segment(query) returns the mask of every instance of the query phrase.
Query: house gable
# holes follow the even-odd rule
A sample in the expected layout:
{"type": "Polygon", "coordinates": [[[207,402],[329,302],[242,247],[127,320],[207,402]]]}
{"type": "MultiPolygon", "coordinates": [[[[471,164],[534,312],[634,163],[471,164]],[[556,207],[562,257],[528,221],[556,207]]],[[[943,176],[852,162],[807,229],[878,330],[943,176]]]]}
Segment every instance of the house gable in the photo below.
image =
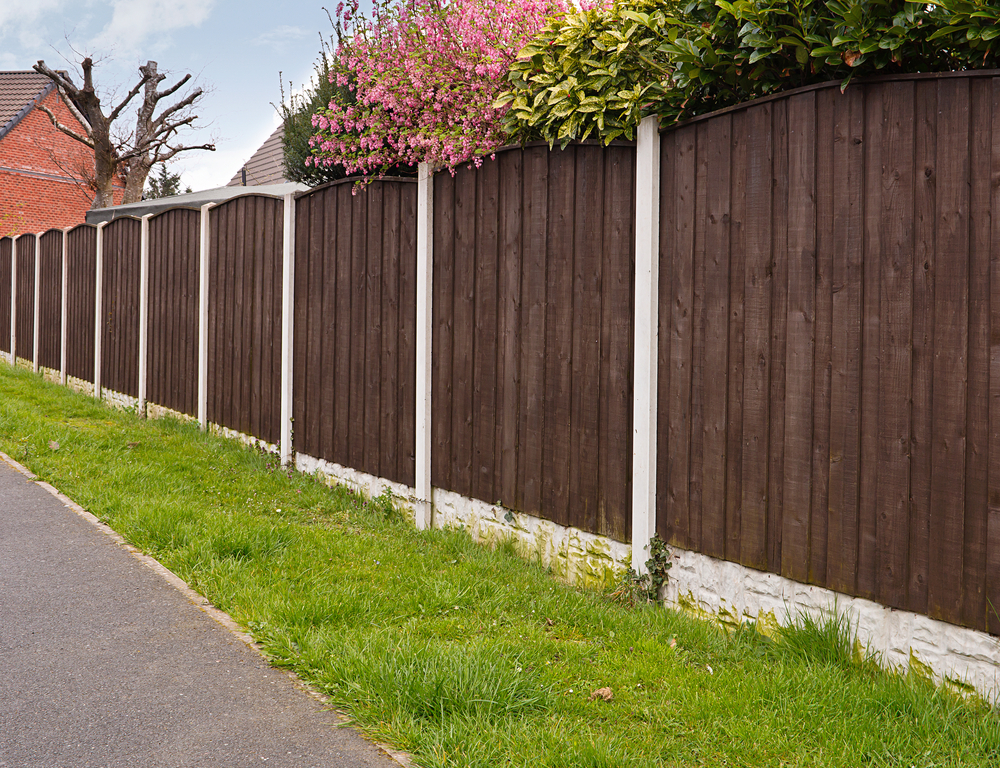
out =
{"type": "Polygon", "coordinates": [[[0,72],[0,234],[44,231],[51,228],[62,228],[82,223],[93,200],[93,192],[84,180],[93,176],[93,153],[90,148],[57,130],[46,114],[35,106],[40,103],[51,110],[62,124],[84,135],[86,129],[79,116],[64,104],[50,80],[33,72],[0,72]]]}

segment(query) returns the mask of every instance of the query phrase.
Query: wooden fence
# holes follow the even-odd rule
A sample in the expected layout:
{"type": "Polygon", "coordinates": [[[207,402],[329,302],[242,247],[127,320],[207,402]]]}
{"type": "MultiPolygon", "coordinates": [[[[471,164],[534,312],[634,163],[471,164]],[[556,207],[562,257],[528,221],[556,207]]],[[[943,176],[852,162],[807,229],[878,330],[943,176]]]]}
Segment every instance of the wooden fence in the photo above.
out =
{"type": "Polygon", "coordinates": [[[503,151],[477,169],[464,168],[435,178],[433,366],[432,485],[544,517],[555,522],[627,540],[630,531],[632,287],[635,147],[581,145],[554,152],[543,145],[503,151]]]}
{"type": "Polygon", "coordinates": [[[67,375],[88,382],[93,382],[95,357],[94,352],[95,323],[96,263],[96,228],[88,225],[80,225],[67,232],[66,329],[67,333],[66,348],[67,375]]]}
{"type": "Polygon", "coordinates": [[[15,303],[15,341],[16,347],[29,355],[33,355],[34,335],[35,254],[36,236],[29,234],[24,234],[15,239],[16,254],[17,289],[13,299],[15,303]]]}
{"type": "Polygon", "coordinates": [[[991,182],[1000,171],[1000,78],[965,74],[855,83],[843,95],[832,85],[795,92],[689,123],[662,135],[658,531],[675,544],[814,584],[996,633],[1000,627],[1000,410],[1000,301],[1000,271],[992,254],[1000,201],[991,182]]]}
{"type": "Polygon", "coordinates": [[[410,180],[376,182],[363,193],[352,194],[353,181],[339,182],[315,189],[296,202],[294,404],[295,444],[299,452],[412,486],[414,482],[416,267],[416,185],[410,180]]]}
{"type": "Polygon", "coordinates": [[[62,231],[51,230],[41,235],[38,241],[39,252],[38,287],[38,349],[37,362],[38,366],[54,369],[61,368],[62,285],[62,250],[63,242],[62,231]]]}
{"type": "Polygon", "coordinates": [[[209,384],[208,417],[212,422],[275,444],[279,438],[282,210],[281,199],[250,195],[225,202],[211,211],[210,283],[208,328],[210,336],[208,378],[209,384]]]}
{"type": "MultiPolygon", "coordinates": [[[[276,444],[294,421],[294,449],[329,462],[417,487],[422,465],[415,381],[430,383],[430,474],[433,486],[625,541],[633,535],[633,481],[650,461],[635,459],[637,419],[648,419],[656,430],[655,504],[645,518],[670,544],[1000,635],[1000,393],[1000,270],[992,256],[1000,200],[992,180],[1000,175],[1000,79],[983,72],[859,81],[842,94],[835,84],[802,89],[693,120],[660,134],[657,324],[655,418],[631,412],[644,393],[632,378],[644,356],[636,291],[639,205],[657,196],[638,194],[634,145],[507,148],[480,166],[433,178],[431,313],[427,330],[416,327],[421,256],[416,183],[382,179],[353,195],[350,182],[327,185],[288,201],[249,195],[200,212],[177,209],[148,219],[148,400],[204,419],[276,444]],[[416,360],[430,338],[430,365],[417,372],[416,360]],[[207,310],[199,285],[207,278],[207,310]]],[[[97,239],[102,239],[101,359],[103,387],[138,394],[143,224],[127,219],[66,234],[67,368],[78,379],[93,379],[97,239]]],[[[33,356],[35,236],[16,240],[18,285],[10,295],[11,239],[0,239],[0,331],[15,302],[17,356],[33,356]]],[[[52,364],[57,236],[39,240],[39,364],[52,364]]]]}
{"type": "Polygon", "coordinates": [[[148,359],[149,371],[148,400],[184,414],[197,414],[198,356],[198,327],[200,211],[177,207],[149,219],[149,277],[148,310],[149,344],[148,359]]]}
{"type": "Polygon", "coordinates": [[[12,298],[11,294],[12,282],[12,250],[13,242],[11,238],[5,237],[0,240],[0,352],[11,354],[11,330],[12,298]]]}

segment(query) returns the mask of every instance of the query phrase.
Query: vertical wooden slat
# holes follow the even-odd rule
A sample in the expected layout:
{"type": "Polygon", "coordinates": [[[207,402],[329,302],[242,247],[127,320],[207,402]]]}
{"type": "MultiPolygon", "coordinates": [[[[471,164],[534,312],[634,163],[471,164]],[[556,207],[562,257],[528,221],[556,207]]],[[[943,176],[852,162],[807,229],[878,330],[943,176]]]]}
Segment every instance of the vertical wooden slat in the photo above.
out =
{"type": "Polygon", "coordinates": [[[772,113],[772,192],[771,215],[771,334],[770,351],[771,357],[769,387],[770,391],[768,439],[768,483],[766,513],[766,538],[768,571],[780,573],[784,506],[784,482],[785,391],[786,345],[788,318],[788,244],[787,240],[789,200],[789,151],[788,118],[789,103],[786,99],[774,102],[772,113]]]}
{"type": "Polygon", "coordinates": [[[871,599],[876,597],[878,440],[880,322],[882,172],[881,154],[886,115],[886,86],[876,83],[866,90],[866,117],[864,203],[863,300],[861,362],[861,425],[858,532],[858,550],[856,594],[871,599]]]}
{"type": "Polygon", "coordinates": [[[743,410],[745,334],[745,285],[747,196],[748,128],[746,110],[733,114],[731,132],[731,152],[730,277],[730,297],[729,362],[728,379],[726,468],[725,557],[733,561],[740,561],[741,541],[743,440],[743,410]]]}
{"type": "Polygon", "coordinates": [[[730,295],[730,258],[732,139],[730,117],[723,115],[723,119],[711,121],[704,132],[704,146],[699,136],[699,163],[703,153],[706,157],[706,223],[704,257],[704,275],[705,294],[701,324],[705,327],[702,378],[704,415],[703,420],[701,523],[701,552],[719,558],[725,557],[727,456],[728,440],[730,295]]]}
{"type": "Polygon", "coordinates": [[[474,333],[475,313],[475,274],[477,258],[475,250],[476,172],[467,166],[456,172],[454,204],[455,217],[454,262],[452,389],[452,475],[451,489],[468,496],[472,494],[473,412],[473,381],[476,338],[474,333]]]}
{"type": "MultiPolygon", "coordinates": [[[[329,188],[312,197],[309,204],[308,230],[305,234],[308,257],[302,277],[308,282],[302,287],[301,298],[308,306],[305,321],[308,325],[309,338],[306,350],[305,375],[300,385],[309,393],[312,414],[307,422],[299,425],[304,432],[304,445],[317,456],[332,461],[338,460],[334,447],[335,415],[335,381],[337,367],[346,363],[346,357],[338,359],[336,340],[337,299],[338,283],[336,277],[337,246],[342,234],[336,225],[339,201],[335,188],[329,188]]],[[[296,268],[296,280],[301,278],[296,268]]]]}
{"type": "Polygon", "coordinates": [[[833,195],[835,220],[841,223],[834,230],[832,313],[833,317],[831,405],[830,488],[827,569],[827,583],[830,588],[853,595],[856,582],[858,507],[858,484],[860,468],[860,359],[863,270],[862,216],[865,136],[864,91],[849,89],[836,104],[833,195]]]}
{"type": "Polygon", "coordinates": [[[930,525],[931,540],[928,599],[928,612],[932,617],[957,622],[961,619],[965,495],[969,287],[968,259],[969,251],[969,160],[968,143],[970,119],[967,81],[963,80],[938,80],[937,104],[938,115],[936,225],[936,251],[934,339],[932,461],[930,525]]]}
{"type": "Polygon", "coordinates": [[[497,403],[498,412],[496,441],[497,461],[497,497],[508,507],[515,507],[517,495],[518,437],[517,431],[519,411],[521,320],[522,202],[523,176],[523,153],[519,151],[508,151],[499,155],[499,176],[500,190],[499,213],[499,238],[500,260],[498,324],[497,403]]]}
{"type": "Polygon", "coordinates": [[[398,425],[399,433],[399,447],[400,481],[412,486],[415,482],[416,376],[416,351],[417,213],[417,183],[409,183],[402,186],[400,205],[400,275],[399,279],[400,317],[399,347],[400,351],[399,386],[400,417],[398,425]]]}
{"type": "MultiPolygon", "coordinates": [[[[744,366],[742,499],[740,563],[762,569],[767,567],[767,537],[769,410],[771,353],[770,347],[771,338],[771,195],[748,193],[746,197],[746,251],[744,293],[744,366]]],[[[755,190],[770,189],[772,176],[771,149],[771,105],[764,104],[747,109],[747,188],[755,190]]]]}
{"type": "Polygon", "coordinates": [[[880,289],[878,412],[877,430],[878,452],[876,541],[878,552],[876,594],[880,602],[895,607],[905,607],[910,478],[910,414],[913,228],[911,222],[914,184],[913,83],[904,82],[887,85],[885,92],[881,180],[881,216],[880,253],[870,252],[870,257],[879,259],[880,289]]]}
{"type": "MultiPolygon", "coordinates": [[[[993,296],[1000,296],[1000,247],[991,249],[990,266],[990,335],[988,482],[988,513],[986,543],[986,574],[985,593],[988,607],[987,616],[987,631],[1000,635],[1000,300],[993,300],[993,296]]],[[[995,178],[1000,171],[1000,78],[992,78],[990,82],[991,90],[991,136],[990,179],[995,178]]],[[[1000,186],[994,184],[991,189],[991,244],[1000,245],[1000,186]]]]}
{"type": "Polygon", "coordinates": [[[932,440],[932,387],[935,350],[934,335],[934,280],[936,259],[934,236],[936,217],[936,159],[937,87],[934,81],[916,82],[915,102],[914,199],[913,222],[914,251],[912,317],[911,388],[911,469],[908,560],[908,585],[907,608],[923,613],[927,610],[929,567],[929,529],[932,440]]]}
{"type": "Polygon", "coordinates": [[[689,453],[688,508],[688,547],[702,552],[702,489],[704,410],[705,381],[704,377],[705,353],[705,327],[707,320],[705,313],[705,264],[706,254],[705,249],[707,209],[706,199],[709,169],[707,163],[711,151],[706,137],[708,125],[702,122],[696,128],[694,204],[694,232],[691,307],[691,371],[689,425],[690,448],[689,453]]]}
{"type": "MultiPolygon", "coordinates": [[[[324,335],[307,320],[312,306],[309,300],[310,264],[313,256],[311,239],[315,229],[322,229],[325,221],[323,214],[324,208],[318,201],[325,200],[329,192],[327,188],[296,199],[295,288],[294,326],[294,365],[293,418],[296,429],[294,435],[296,451],[316,457],[328,458],[317,449],[317,440],[310,442],[307,437],[308,422],[307,409],[319,400],[312,400],[315,390],[310,389],[306,374],[306,359],[311,343],[316,345],[324,335]],[[317,215],[316,227],[314,229],[312,217],[315,211],[317,215]]],[[[317,404],[319,411],[317,418],[325,415],[332,425],[332,407],[326,412],[317,404]]],[[[320,248],[320,256],[325,258],[325,253],[320,248]]]]}
{"type": "Polygon", "coordinates": [[[572,283],[575,175],[575,158],[577,147],[551,153],[549,164],[547,289],[546,332],[544,346],[545,368],[544,409],[546,416],[542,468],[542,516],[565,525],[568,518],[568,491],[571,435],[573,426],[570,422],[571,371],[573,302],[572,283]]]}
{"type": "Polygon", "coordinates": [[[351,467],[361,467],[364,460],[365,418],[365,370],[367,338],[365,333],[366,311],[366,260],[367,196],[355,195],[352,204],[351,226],[352,230],[350,271],[351,277],[351,314],[350,331],[352,339],[350,365],[350,442],[349,459],[351,467]]]}
{"type": "Polygon", "coordinates": [[[439,173],[434,177],[433,224],[433,276],[434,290],[432,306],[433,322],[432,387],[432,486],[452,489],[452,454],[454,450],[452,435],[453,352],[455,327],[453,309],[455,258],[455,178],[448,173],[439,173]]]}
{"type": "Polygon", "coordinates": [[[501,343],[498,333],[498,223],[499,171],[498,162],[494,159],[485,161],[476,173],[475,280],[475,349],[473,377],[472,470],[470,491],[474,497],[491,503],[496,500],[495,483],[497,400],[497,350],[501,343]]]}
{"type": "Polygon", "coordinates": [[[673,234],[675,226],[676,131],[668,131],[661,134],[660,160],[659,239],[658,298],[659,303],[658,314],[657,407],[656,532],[664,541],[670,540],[672,527],[670,522],[668,493],[673,445],[670,441],[670,381],[673,339],[672,332],[672,317],[674,246],[673,234]]]}
{"type": "Polygon", "coordinates": [[[675,131],[674,170],[674,231],[668,235],[672,241],[672,278],[669,387],[668,412],[668,439],[669,448],[667,487],[667,514],[669,541],[680,546],[686,546],[690,540],[690,521],[689,514],[691,365],[693,330],[694,249],[695,245],[694,229],[696,168],[696,127],[675,131]]]}
{"type": "Polygon", "coordinates": [[[246,293],[249,314],[245,327],[249,334],[243,338],[249,342],[250,376],[244,377],[245,385],[244,391],[249,397],[249,409],[247,415],[247,433],[259,437],[264,435],[267,423],[264,412],[271,400],[271,393],[267,391],[267,339],[270,329],[264,326],[265,293],[265,273],[270,264],[270,253],[265,250],[265,233],[271,223],[266,199],[256,198],[254,224],[249,233],[251,240],[247,242],[248,270],[253,276],[246,293]]]}
{"type": "Polygon", "coordinates": [[[635,192],[635,147],[613,146],[606,151],[605,181],[603,290],[602,351],[608,358],[606,379],[602,379],[602,442],[608,448],[602,458],[601,497],[604,501],[599,507],[599,525],[596,532],[624,542],[631,541],[632,509],[632,433],[634,316],[635,192]]]}
{"type": "MultiPolygon", "coordinates": [[[[268,221],[274,223],[268,240],[271,244],[270,315],[270,367],[265,369],[265,375],[270,376],[267,402],[271,412],[268,421],[272,442],[280,442],[286,419],[290,417],[290,410],[284,399],[282,380],[287,377],[285,366],[289,363],[283,356],[285,327],[283,320],[285,311],[284,287],[285,279],[284,244],[284,217],[285,199],[275,199],[271,202],[272,214],[268,221]]],[[[293,230],[290,234],[294,240],[294,216],[290,218],[289,225],[293,230]]],[[[286,461],[291,461],[292,451],[286,454],[286,461]]],[[[289,434],[288,439],[290,447],[293,438],[289,434]]],[[[291,260],[288,265],[293,270],[294,264],[291,260]]],[[[294,282],[294,272],[288,276],[294,282]]],[[[265,305],[268,294],[265,290],[265,305]]]]}
{"type": "Polygon", "coordinates": [[[603,202],[605,195],[603,151],[593,147],[580,147],[576,158],[573,224],[574,253],[572,283],[573,290],[572,301],[573,310],[572,329],[570,419],[572,425],[569,470],[569,519],[571,524],[589,531],[599,530],[600,518],[598,513],[600,452],[600,384],[603,215],[603,202]]]}
{"type": "Polygon", "coordinates": [[[364,470],[375,476],[380,476],[380,395],[382,325],[381,310],[381,283],[383,267],[382,239],[381,234],[383,210],[383,184],[371,184],[365,192],[367,203],[367,224],[365,252],[365,269],[363,287],[365,294],[365,323],[366,339],[364,365],[365,382],[364,431],[364,470]]]}
{"type": "Polygon", "coordinates": [[[352,225],[353,214],[352,209],[355,199],[349,183],[337,186],[336,291],[336,354],[334,394],[335,402],[333,461],[350,467],[352,434],[351,413],[351,359],[357,352],[351,326],[351,306],[353,291],[351,264],[353,230],[352,225]]]}
{"type": "Polygon", "coordinates": [[[787,221],[788,303],[785,366],[785,412],[782,528],[780,569],[783,576],[802,582],[808,581],[812,484],[812,467],[816,290],[816,186],[816,93],[805,93],[788,100],[788,166],[787,221]]]}
{"type": "Polygon", "coordinates": [[[985,590],[987,561],[988,513],[989,360],[991,215],[990,204],[991,177],[984,171],[990,167],[992,144],[992,96],[990,82],[985,79],[970,80],[970,162],[971,180],[969,218],[969,296],[967,440],[966,451],[966,486],[963,567],[963,624],[981,630],[986,629],[988,607],[985,590]]]}
{"type": "Polygon", "coordinates": [[[383,206],[381,224],[382,251],[381,290],[381,340],[380,425],[380,467],[383,476],[399,481],[401,477],[398,456],[398,432],[399,416],[407,405],[398,398],[400,355],[399,343],[400,311],[399,287],[400,267],[400,183],[382,182],[383,206]]]}
{"type": "Polygon", "coordinates": [[[524,151],[523,245],[521,294],[522,298],[522,328],[519,430],[518,491],[516,507],[526,512],[537,513],[541,507],[541,477],[545,416],[543,407],[545,386],[544,346],[546,335],[546,273],[547,189],[549,182],[548,151],[541,147],[532,147],[524,151]]]}
{"type": "Polygon", "coordinates": [[[826,586],[829,500],[831,392],[833,241],[835,224],[833,208],[835,100],[841,95],[831,89],[816,92],[816,208],[815,337],[813,394],[812,487],[810,505],[808,582],[826,586]]]}

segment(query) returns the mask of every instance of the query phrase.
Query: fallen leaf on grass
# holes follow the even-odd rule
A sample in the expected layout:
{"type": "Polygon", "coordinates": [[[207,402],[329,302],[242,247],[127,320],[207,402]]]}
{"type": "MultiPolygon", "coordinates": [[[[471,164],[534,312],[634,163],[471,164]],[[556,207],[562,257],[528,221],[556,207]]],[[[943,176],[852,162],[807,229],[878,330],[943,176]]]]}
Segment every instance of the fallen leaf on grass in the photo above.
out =
{"type": "Polygon", "coordinates": [[[60,448],[60,444],[56,441],[52,440],[48,442],[48,446],[51,450],[56,451],[60,448]]]}
{"type": "Polygon", "coordinates": [[[604,687],[598,689],[591,693],[589,700],[593,701],[599,697],[605,701],[611,701],[613,697],[612,689],[609,687],[604,687]]]}

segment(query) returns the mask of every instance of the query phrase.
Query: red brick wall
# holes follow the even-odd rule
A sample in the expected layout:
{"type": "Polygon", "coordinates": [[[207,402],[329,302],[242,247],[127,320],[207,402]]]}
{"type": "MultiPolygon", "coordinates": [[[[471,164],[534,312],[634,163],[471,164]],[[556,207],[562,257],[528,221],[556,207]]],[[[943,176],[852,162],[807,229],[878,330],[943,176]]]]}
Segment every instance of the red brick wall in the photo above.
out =
{"type": "MultiPolygon", "coordinates": [[[[81,224],[92,203],[94,193],[79,178],[93,174],[93,153],[89,148],[55,129],[44,112],[34,108],[0,142],[0,236],[12,233],[35,232],[81,224]]],[[[61,123],[83,133],[83,127],[53,90],[41,103],[54,112],[61,123]]],[[[116,193],[116,203],[121,197],[116,193]]]]}

